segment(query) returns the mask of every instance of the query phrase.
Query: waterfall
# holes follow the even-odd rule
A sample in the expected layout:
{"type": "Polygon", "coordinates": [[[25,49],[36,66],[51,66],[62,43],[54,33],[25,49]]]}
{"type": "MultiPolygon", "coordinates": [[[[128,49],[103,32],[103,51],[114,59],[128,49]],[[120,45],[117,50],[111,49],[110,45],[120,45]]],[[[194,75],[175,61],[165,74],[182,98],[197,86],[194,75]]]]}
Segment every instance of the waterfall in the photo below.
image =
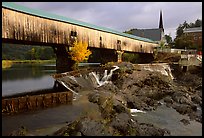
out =
{"type": "Polygon", "coordinates": [[[113,66],[114,68],[110,70],[110,71],[109,75],[107,70],[104,71],[104,74],[99,74],[95,72],[91,72],[86,74],[81,74],[77,77],[78,76],[72,76],[64,73],[62,74],[66,75],[66,76],[56,79],[59,83],[63,85],[64,87],[73,92],[74,95],[78,95],[79,91],[83,89],[89,90],[93,89],[97,87],[103,86],[105,84],[109,83],[109,81],[112,76],[113,72],[120,68],[117,66],[113,66]],[[100,77],[101,76],[103,77],[100,77]]]}
{"type": "Polygon", "coordinates": [[[112,68],[109,74],[107,74],[107,70],[104,71],[104,75],[100,81],[99,75],[98,75],[94,72],[92,72],[88,75],[92,76],[94,77],[91,77],[93,82],[96,82],[97,84],[96,83],[97,87],[104,86],[102,85],[106,84],[110,82],[108,81],[112,76],[113,72],[118,69],[120,68],[117,66],[113,66],[114,68],[113,70],[112,68]]]}
{"type": "Polygon", "coordinates": [[[153,65],[149,64],[145,64],[147,65],[143,65],[143,69],[145,70],[149,70],[149,71],[153,72],[157,71],[155,72],[159,72],[164,75],[170,77],[173,81],[174,78],[172,74],[170,66],[167,64],[151,64],[153,65]]]}

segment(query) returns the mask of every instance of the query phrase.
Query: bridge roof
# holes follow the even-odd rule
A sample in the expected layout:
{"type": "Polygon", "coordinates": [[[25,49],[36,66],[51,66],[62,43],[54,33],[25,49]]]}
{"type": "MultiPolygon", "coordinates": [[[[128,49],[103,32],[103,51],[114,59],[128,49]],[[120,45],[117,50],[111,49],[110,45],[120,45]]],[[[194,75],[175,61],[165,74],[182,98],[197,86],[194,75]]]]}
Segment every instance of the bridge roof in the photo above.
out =
{"type": "Polygon", "coordinates": [[[33,15],[46,18],[63,22],[71,23],[72,24],[81,26],[93,29],[110,33],[115,34],[126,37],[134,39],[143,41],[152,43],[156,43],[156,42],[150,39],[145,38],[129,34],[120,32],[107,28],[99,26],[98,26],[84,22],[80,21],[65,17],[53,14],[48,13],[44,11],[40,10],[33,9],[19,5],[16,4],[11,2],[2,2],[2,7],[17,11],[33,15]]]}

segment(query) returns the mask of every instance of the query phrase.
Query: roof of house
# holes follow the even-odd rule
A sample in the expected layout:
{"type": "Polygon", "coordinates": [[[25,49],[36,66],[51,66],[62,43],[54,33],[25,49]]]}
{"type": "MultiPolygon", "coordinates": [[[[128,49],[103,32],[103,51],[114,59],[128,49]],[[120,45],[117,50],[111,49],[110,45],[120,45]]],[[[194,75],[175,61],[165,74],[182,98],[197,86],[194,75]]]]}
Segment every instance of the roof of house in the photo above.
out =
{"type": "Polygon", "coordinates": [[[65,17],[53,14],[51,14],[41,10],[32,9],[22,6],[16,4],[11,2],[2,2],[2,7],[3,7],[14,10],[24,13],[41,17],[50,19],[59,21],[68,23],[85,27],[93,29],[110,33],[115,34],[126,37],[130,38],[147,42],[154,43],[155,43],[154,41],[150,39],[137,36],[128,34],[126,33],[119,32],[111,29],[99,26],[98,26],[84,22],[80,21],[65,17]]]}
{"type": "Polygon", "coordinates": [[[147,38],[152,40],[155,41],[160,41],[161,39],[162,28],[157,28],[155,29],[135,29],[131,30],[131,33],[134,35],[147,38]]]}
{"type": "Polygon", "coordinates": [[[182,31],[185,33],[194,32],[202,32],[202,27],[196,27],[194,28],[186,28],[182,31]]]}

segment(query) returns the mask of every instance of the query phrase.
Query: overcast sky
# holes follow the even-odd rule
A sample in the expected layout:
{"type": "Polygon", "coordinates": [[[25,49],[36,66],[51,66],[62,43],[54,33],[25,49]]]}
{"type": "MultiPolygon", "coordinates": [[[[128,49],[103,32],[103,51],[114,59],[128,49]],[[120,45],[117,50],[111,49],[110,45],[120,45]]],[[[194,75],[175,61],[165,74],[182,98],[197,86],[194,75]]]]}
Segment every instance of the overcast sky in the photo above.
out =
{"type": "Polygon", "coordinates": [[[108,28],[123,32],[132,28],[145,29],[158,28],[159,24],[159,18],[160,10],[162,10],[163,16],[163,22],[165,34],[170,34],[172,38],[175,38],[176,28],[185,21],[189,22],[187,23],[193,22],[197,19],[202,19],[202,2],[15,2],[17,4],[36,9],[43,10],[47,12],[52,13],[70,18],[81,21],[108,28]]]}

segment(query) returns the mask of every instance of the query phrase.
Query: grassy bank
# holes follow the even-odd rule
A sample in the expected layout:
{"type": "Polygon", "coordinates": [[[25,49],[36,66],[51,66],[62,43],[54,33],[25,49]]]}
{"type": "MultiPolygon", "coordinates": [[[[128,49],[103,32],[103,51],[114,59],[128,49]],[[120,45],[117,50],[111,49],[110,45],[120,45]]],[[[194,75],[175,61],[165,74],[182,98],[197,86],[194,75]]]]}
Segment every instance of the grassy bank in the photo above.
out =
{"type": "Polygon", "coordinates": [[[3,69],[11,67],[13,63],[54,63],[57,61],[55,60],[2,60],[2,67],[3,69]]]}
{"type": "Polygon", "coordinates": [[[13,63],[54,63],[57,61],[55,60],[12,60],[13,63]]]}
{"type": "Polygon", "coordinates": [[[11,67],[13,62],[10,60],[2,60],[2,69],[8,68],[11,67]]]}

